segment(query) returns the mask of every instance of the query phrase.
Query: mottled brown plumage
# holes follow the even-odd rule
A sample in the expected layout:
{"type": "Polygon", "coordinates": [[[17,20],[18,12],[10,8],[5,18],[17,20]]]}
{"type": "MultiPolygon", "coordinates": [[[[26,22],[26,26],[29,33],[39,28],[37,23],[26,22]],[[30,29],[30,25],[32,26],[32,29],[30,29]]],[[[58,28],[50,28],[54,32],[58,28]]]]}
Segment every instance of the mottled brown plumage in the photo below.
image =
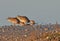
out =
{"type": "Polygon", "coordinates": [[[35,21],[34,20],[30,20],[30,25],[34,25],[35,23],[35,21]]]}
{"type": "Polygon", "coordinates": [[[20,22],[17,18],[13,17],[8,17],[7,20],[15,25],[15,24],[19,24],[20,22]]]}
{"type": "Polygon", "coordinates": [[[23,24],[29,23],[31,21],[27,18],[29,17],[23,16],[17,16],[17,19],[20,21],[25,23],[23,24]]]}

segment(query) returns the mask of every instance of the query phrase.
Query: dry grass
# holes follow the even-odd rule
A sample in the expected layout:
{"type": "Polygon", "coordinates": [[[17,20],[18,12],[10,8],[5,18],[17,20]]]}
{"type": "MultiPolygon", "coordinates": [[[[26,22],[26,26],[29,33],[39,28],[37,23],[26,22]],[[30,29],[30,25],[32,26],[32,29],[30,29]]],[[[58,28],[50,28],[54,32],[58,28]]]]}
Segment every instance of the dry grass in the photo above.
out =
{"type": "Polygon", "coordinates": [[[46,25],[48,26],[44,25],[39,25],[29,26],[31,25],[25,26],[14,26],[10,25],[12,26],[4,26],[0,27],[0,41],[60,41],[60,25],[46,25]]]}

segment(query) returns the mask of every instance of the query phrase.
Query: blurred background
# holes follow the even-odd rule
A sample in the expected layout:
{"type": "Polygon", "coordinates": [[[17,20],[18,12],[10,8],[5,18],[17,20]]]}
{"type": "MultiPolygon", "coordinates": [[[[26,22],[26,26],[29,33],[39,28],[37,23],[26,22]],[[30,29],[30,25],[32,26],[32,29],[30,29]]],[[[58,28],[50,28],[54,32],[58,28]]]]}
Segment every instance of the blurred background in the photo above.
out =
{"type": "Polygon", "coordinates": [[[34,20],[39,24],[45,24],[52,23],[52,24],[56,23],[56,20],[59,24],[60,22],[60,0],[0,0],[0,25],[8,25],[12,24],[8,22],[6,18],[9,17],[14,17],[18,15],[24,15],[28,17],[29,19],[33,19],[34,20]]]}

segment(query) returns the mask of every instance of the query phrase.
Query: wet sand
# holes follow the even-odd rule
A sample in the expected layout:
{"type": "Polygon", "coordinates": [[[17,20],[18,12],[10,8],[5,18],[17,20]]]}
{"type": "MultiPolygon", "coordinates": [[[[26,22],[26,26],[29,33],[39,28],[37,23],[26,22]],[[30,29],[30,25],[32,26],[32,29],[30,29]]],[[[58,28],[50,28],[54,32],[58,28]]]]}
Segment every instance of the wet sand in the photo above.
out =
{"type": "Polygon", "coordinates": [[[0,41],[60,41],[60,25],[34,25],[32,26],[28,25],[24,26],[15,26],[11,25],[9,26],[1,26],[0,29],[0,41]]]}

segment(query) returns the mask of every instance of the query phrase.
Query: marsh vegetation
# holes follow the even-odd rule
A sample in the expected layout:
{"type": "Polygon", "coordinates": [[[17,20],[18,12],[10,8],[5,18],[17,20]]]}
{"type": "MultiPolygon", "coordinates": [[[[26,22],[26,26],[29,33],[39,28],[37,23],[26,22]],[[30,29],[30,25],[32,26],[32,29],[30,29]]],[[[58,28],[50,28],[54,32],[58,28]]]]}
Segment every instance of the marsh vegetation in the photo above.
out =
{"type": "Polygon", "coordinates": [[[60,24],[54,24],[50,25],[48,24],[46,25],[34,25],[30,26],[32,25],[20,26],[12,26],[14,25],[6,26],[1,26],[0,29],[0,41],[60,41],[60,24]]]}

